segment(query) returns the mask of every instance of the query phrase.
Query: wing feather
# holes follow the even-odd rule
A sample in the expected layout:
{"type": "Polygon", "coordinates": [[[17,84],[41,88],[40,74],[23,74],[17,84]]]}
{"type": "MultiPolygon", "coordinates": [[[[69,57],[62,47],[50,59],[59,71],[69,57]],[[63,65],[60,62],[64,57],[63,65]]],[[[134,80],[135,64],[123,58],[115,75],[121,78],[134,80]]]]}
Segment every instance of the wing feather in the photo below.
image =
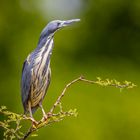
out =
{"type": "Polygon", "coordinates": [[[26,112],[27,111],[26,108],[30,92],[31,88],[31,71],[29,62],[26,60],[25,61],[23,65],[22,72],[21,87],[22,101],[22,103],[24,107],[24,111],[26,112]]]}

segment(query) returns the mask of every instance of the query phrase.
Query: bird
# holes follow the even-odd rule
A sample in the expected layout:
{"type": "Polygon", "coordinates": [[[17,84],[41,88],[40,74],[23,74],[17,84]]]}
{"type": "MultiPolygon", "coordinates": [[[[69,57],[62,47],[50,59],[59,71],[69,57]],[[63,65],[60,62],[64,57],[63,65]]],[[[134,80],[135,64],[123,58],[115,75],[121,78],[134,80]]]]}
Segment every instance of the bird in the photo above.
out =
{"type": "Polygon", "coordinates": [[[25,115],[29,114],[30,119],[31,117],[32,122],[36,122],[33,116],[33,115],[39,107],[41,108],[43,116],[43,119],[47,119],[47,115],[42,105],[42,102],[45,96],[47,91],[50,84],[51,79],[51,75],[50,60],[52,52],[54,45],[54,34],[60,29],[64,27],[80,21],[80,19],[73,19],[69,20],[54,20],[48,23],[42,31],[36,48],[29,54],[23,64],[22,70],[21,85],[21,95],[24,112],[25,115]]]}

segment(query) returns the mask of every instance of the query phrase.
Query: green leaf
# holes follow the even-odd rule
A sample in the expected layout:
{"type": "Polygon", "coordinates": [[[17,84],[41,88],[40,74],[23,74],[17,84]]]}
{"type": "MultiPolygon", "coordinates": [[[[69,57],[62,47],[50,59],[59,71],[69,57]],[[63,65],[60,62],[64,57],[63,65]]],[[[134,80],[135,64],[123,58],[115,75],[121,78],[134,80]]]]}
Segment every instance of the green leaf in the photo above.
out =
{"type": "Polygon", "coordinates": [[[37,137],[39,135],[35,133],[35,134],[30,135],[33,137],[37,137]]]}

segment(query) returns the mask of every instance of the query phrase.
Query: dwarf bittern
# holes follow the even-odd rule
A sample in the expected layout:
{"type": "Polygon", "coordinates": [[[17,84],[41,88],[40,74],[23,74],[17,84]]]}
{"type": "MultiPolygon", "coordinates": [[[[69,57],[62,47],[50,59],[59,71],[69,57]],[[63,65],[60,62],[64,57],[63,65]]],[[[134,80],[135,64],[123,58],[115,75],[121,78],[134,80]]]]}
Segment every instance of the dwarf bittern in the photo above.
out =
{"type": "Polygon", "coordinates": [[[46,120],[47,116],[42,106],[42,102],[45,96],[50,83],[51,78],[50,59],[52,53],[53,45],[53,40],[55,32],[63,27],[67,26],[75,22],[81,21],[78,19],[73,19],[72,20],[62,21],[60,20],[56,20],[51,22],[45,27],[41,33],[38,44],[35,50],[29,54],[27,58],[24,62],[22,71],[21,90],[22,101],[24,109],[24,113],[26,114],[29,113],[32,120],[35,121],[32,114],[35,112],[38,107],[40,107],[42,111],[43,115],[44,120],[45,118],[46,120]]]}

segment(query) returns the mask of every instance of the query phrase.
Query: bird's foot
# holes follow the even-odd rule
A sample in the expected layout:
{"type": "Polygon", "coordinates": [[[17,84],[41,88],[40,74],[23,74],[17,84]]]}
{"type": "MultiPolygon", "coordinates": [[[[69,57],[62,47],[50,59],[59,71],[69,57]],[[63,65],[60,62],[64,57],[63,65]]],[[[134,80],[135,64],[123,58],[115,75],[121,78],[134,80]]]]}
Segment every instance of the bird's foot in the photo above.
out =
{"type": "Polygon", "coordinates": [[[44,114],[41,120],[41,122],[43,122],[47,120],[48,118],[49,117],[45,114],[44,114]]]}
{"type": "Polygon", "coordinates": [[[38,123],[34,118],[30,117],[31,122],[32,120],[32,125],[35,126],[39,125],[38,124],[38,123]]]}
{"type": "Polygon", "coordinates": [[[43,121],[47,121],[49,117],[50,118],[52,114],[53,113],[48,112],[47,114],[44,114],[42,120],[41,118],[42,123],[43,121]]]}
{"type": "Polygon", "coordinates": [[[52,116],[52,113],[50,112],[48,112],[47,115],[48,118],[52,116]]]}

